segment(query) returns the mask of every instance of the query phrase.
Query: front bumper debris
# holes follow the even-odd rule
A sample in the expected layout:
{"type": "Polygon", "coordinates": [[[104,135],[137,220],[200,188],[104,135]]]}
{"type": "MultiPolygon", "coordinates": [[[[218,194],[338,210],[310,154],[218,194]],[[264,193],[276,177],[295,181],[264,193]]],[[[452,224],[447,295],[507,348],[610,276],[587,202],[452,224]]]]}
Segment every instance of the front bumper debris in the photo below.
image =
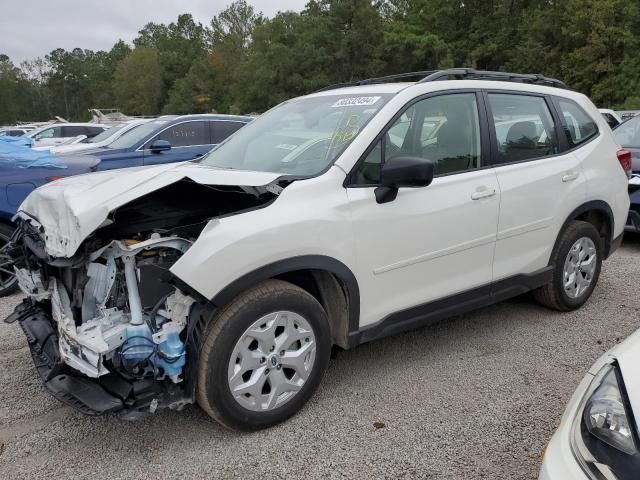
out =
{"type": "Polygon", "coordinates": [[[65,364],[60,354],[58,346],[59,340],[52,317],[43,306],[25,299],[4,322],[9,323],[18,322],[26,336],[36,369],[48,392],[60,401],[87,415],[94,416],[117,412],[129,418],[152,412],[163,406],[178,409],[192,401],[183,397],[181,389],[161,384],[152,379],[128,379],[116,373],[110,373],[97,379],[86,377],[65,364]]]}

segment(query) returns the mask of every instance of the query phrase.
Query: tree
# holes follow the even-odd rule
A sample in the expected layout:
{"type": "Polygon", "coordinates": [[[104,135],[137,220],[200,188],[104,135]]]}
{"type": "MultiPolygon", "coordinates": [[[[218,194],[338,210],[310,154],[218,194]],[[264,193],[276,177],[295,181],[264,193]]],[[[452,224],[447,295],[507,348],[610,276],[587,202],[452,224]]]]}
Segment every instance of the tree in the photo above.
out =
{"type": "Polygon", "coordinates": [[[164,94],[163,75],[163,68],[159,59],[159,53],[155,48],[147,47],[137,47],[117,66],[114,77],[114,89],[118,106],[130,115],[154,115],[160,112],[162,99],[164,94]]]}

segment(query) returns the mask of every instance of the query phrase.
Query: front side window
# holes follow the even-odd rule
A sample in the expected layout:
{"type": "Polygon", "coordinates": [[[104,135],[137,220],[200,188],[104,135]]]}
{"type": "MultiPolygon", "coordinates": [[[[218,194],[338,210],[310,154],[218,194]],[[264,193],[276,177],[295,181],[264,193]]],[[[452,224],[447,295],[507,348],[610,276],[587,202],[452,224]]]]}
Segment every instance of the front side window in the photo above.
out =
{"type": "Polygon", "coordinates": [[[565,129],[569,143],[573,146],[577,146],[589,140],[597,134],[598,130],[596,124],[588,114],[574,102],[564,99],[559,99],[558,104],[561,113],[564,118],[566,124],[565,129]]]}
{"type": "Polygon", "coordinates": [[[481,149],[479,119],[475,93],[465,93],[437,96],[418,101],[407,109],[382,136],[354,171],[351,185],[376,185],[380,183],[381,168],[384,163],[393,157],[404,156],[423,158],[434,162],[434,175],[443,175],[466,171],[480,167],[481,149]]]}
{"type": "Polygon", "coordinates": [[[45,138],[61,138],[62,136],[61,128],[59,127],[53,127],[44,130],[34,136],[35,139],[37,140],[45,138]]]}
{"type": "Polygon", "coordinates": [[[508,94],[489,94],[489,101],[494,121],[497,146],[495,163],[508,163],[545,157],[559,153],[555,125],[547,103],[543,97],[508,94]]]}
{"type": "Polygon", "coordinates": [[[361,95],[344,93],[299,98],[282,104],[254,120],[239,130],[207,155],[200,161],[201,165],[218,168],[247,170],[306,176],[317,175],[331,165],[350,144],[392,95],[388,94],[361,95]]]}
{"type": "Polygon", "coordinates": [[[168,122],[168,120],[153,120],[144,124],[139,127],[129,131],[118,138],[109,144],[108,147],[113,149],[130,148],[134,147],[150,135],[164,127],[168,122]]]}
{"type": "Polygon", "coordinates": [[[628,148],[640,148],[640,117],[635,117],[622,124],[614,130],[614,135],[618,143],[622,146],[628,148]]]}
{"type": "Polygon", "coordinates": [[[174,147],[183,147],[210,144],[209,133],[207,124],[203,121],[192,121],[178,124],[167,129],[159,134],[154,140],[164,140],[169,142],[174,147]]]}

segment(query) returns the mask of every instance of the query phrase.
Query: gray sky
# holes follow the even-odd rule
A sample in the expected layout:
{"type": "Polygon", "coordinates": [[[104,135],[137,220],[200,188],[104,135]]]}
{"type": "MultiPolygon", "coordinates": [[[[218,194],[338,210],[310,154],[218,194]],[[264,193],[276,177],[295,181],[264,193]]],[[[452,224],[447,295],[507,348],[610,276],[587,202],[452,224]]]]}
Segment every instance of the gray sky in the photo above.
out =
{"type": "MultiPolygon", "coordinates": [[[[15,64],[19,64],[22,60],[43,56],[56,48],[72,49],[77,47],[94,50],[108,50],[119,38],[130,43],[140,29],[148,22],[169,23],[176,20],[180,13],[191,13],[196,21],[207,25],[210,19],[230,4],[231,0],[28,0],[3,2],[0,18],[0,52],[8,55],[15,64]]],[[[279,11],[292,10],[301,11],[307,0],[247,0],[257,10],[270,17],[279,11]]]]}

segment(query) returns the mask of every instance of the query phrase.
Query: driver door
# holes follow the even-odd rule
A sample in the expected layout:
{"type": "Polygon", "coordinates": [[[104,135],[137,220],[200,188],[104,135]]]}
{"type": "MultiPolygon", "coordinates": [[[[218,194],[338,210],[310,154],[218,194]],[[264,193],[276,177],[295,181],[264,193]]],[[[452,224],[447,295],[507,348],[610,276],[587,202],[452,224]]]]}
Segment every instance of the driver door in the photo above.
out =
{"type": "Polygon", "coordinates": [[[179,123],[164,130],[147,143],[144,148],[144,165],[151,165],[193,160],[198,158],[209,152],[213,146],[211,141],[209,125],[206,121],[190,121],[179,123]],[[171,145],[171,149],[164,151],[155,151],[151,149],[151,145],[157,140],[163,140],[168,141],[171,145]]]}
{"type": "Polygon", "coordinates": [[[433,96],[417,101],[396,117],[395,121],[369,149],[351,174],[347,190],[352,215],[359,277],[365,287],[361,289],[361,327],[377,322],[394,313],[479,287],[490,287],[498,219],[500,194],[495,172],[492,168],[482,168],[483,152],[481,129],[486,129],[486,123],[481,123],[476,92],[433,96]],[[374,191],[380,181],[381,164],[396,156],[409,156],[425,158],[434,162],[436,176],[430,186],[422,188],[400,188],[395,200],[381,204],[376,203],[374,191]]]}

